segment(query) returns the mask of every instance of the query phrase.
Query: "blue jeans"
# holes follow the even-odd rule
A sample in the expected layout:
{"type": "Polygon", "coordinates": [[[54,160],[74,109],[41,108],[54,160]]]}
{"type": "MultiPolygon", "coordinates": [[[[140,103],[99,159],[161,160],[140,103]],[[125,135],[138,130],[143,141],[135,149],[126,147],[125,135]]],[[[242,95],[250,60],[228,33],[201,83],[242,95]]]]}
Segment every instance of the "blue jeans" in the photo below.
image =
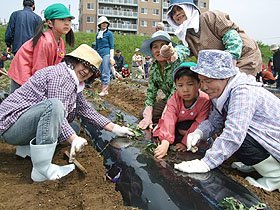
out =
{"type": "Polygon", "coordinates": [[[101,78],[102,85],[109,85],[110,83],[111,66],[110,61],[110,55],[106,55],[102,57],[102,62],[100,66],[101,78]]]}
{"type": "Polygon", "coordinates": [[[60,134],[61,128],[65,115],[64,107],[61,101],[57,99],[53,98],[54,99],[48,99],[30,107],[25,113],[21,115],[15,123],[6,131],[2,134],[3,140],[9,144],[16,145],[28,145],[30,141],[34,138],[36,138],[36,145],[45,144],[52,144],[56,142],[60,134]]]}

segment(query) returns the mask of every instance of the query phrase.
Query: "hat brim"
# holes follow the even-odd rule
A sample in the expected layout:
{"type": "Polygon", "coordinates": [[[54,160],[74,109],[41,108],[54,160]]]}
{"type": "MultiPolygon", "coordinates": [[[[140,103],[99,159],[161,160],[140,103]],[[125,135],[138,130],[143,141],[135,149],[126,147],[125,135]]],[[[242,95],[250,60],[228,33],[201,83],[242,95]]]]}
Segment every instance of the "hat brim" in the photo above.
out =
{"type": "Polygon", "coordinates": [[[238,67],[234,67],[234,69],[226,68],[207,68],[207,71],[206,68],[201,68],[198,64],[197,66],[191,67],[189,68],[193,71],[199,74],[200,75],[213,79],[226,79],[236,75],[239,71],[239,69],[238,67]],[[223,72],[223,74],[220,73],[216,74],[213,72],[223,72]]]}
{"type": "Polygon", "coordinates": [[[274,51],[279,49],[279,47],[275,47],[270,49],[272,50],[270,51],[274,51]]]}
{"type": "Polygon", "coordinates": [[[150,39],[146,40],[142,43],[141,49],[140,47],[140,52],[142,52],[144,54],[152,57],[153,55],[152,56],[151,44],[156,41],[165,41],[169,43],[171,42],[174,48],[177,44],[171,41],[171,40],[164,36],[157,36],[150,39]]]}

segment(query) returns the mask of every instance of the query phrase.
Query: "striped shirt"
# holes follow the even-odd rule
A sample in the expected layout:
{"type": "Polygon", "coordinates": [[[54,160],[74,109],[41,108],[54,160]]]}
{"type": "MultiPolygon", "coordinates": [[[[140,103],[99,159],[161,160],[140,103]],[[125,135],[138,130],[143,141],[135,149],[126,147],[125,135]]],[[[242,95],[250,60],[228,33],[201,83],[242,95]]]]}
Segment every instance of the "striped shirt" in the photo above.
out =
{"type": "Polygon", "coordinates": [[[64,141],[74,134],[75,132],[69,124],[67,120],[74,114],[83,117],[88,120],[88,122],[102,128],[103,127],[110,122],[110,120],[98,113],[85,99],[82,93],[83,92],[77,93],[77,86],[73,78],[68,70],[66,65],[64,62],[53,66],[47,67],[37,72],[20,88],[6,98],[0,105],[0,134],[4,133],[7,130],[16,122],[18,118],[32,106],[47,99],[53,98],[57,98],[63,103],[66,115],[62,125],[59,141],[64,141]]]}

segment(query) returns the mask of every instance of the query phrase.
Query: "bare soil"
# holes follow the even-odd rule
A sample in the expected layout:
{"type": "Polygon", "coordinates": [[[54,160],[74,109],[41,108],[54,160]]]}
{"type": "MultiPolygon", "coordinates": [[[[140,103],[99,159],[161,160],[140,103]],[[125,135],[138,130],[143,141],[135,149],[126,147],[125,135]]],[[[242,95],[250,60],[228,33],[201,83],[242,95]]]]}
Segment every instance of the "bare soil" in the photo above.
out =
{"type": "MultiPolygon", "coordinates": [[[[115,191],[115,185],[104,178],[105,170],[103,164],[103,159],[92,146],[87,146],[84,151],[77,156],[77,160],[87,169],[87,174],[85,175],[77,169],[64,178],[54,181],[48,181],[40,183],[33,183],[30,177],[32,166],[30,158],[24,159],[20,158],[15,155],[15,147],[4,143],[0,141],[0,209],[82,209],[91,209],[95,210],[104,209],[119,209],[117,210],[136,209],[131,207],[127,207],[123,205],[121,194],[115,191]]],[[[142,110],[145,97],[146,87],[146,83],[138,82],[133,82],[129,80],[123,80],[121,81],[113,80],[110,86],[109,94],[101,99],[97,94],[100,90],[100,82],[95,82],[92,87],[85,90],[89,100],[93,101],[97,104],[105,100],[127,112],[138,117],[138,113],[142,110]]],[[[231,159],[221,166],[224,173],[243,185],[258,196],[261,200],[275,210],[280,209],[280,194],[278,191],[272,192],[267,192],[261,189],[250,186],[244,178],[247,176],[230,168],[231,159]]],[[[63,154],[63,150],[69,150],[68,145],[60,145],[56,151],[53,162],[60,165],[67,165],[67,159],[63,154]]],[[[0,79],[0,89],[8,90],[5,81],[3,84],[3,75],[0,79]]],[[[100,109],[103,114],[107,114],[106,110],[100,109]]]]}

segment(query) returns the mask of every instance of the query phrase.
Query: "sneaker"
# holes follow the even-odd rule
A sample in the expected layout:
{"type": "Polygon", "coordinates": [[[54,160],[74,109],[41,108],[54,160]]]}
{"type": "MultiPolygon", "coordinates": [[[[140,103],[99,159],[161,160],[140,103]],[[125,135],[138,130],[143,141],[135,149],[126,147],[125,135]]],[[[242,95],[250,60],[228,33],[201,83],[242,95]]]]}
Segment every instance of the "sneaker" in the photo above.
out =
{"type": "Polygon", "coordinates": [[[115,165],[114,165],[106,172],[105,176],[106,174],[106,178],[114,183],[116,183],[120,181],[121,174],[122,170],[121,168],[115,165]]]}

